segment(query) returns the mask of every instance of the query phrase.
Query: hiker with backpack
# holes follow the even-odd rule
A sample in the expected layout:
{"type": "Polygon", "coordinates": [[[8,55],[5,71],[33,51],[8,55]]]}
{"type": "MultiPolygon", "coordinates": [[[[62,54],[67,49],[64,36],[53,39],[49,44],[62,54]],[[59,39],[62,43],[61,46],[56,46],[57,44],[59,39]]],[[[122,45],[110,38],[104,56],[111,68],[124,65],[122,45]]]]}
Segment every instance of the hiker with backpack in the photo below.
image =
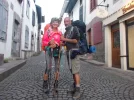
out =
{"type": "Polygon", "coordinates": [[[78,56],[74,49],[76,49],[76,52],[78,48],[79,49],[78,43],[80,39],[80,35],[79,31],[77,27],[71,25],[71,21],[69,17],[66,17],[64,20],[65,28],[66,26],[66,31],[63,38],[63,36],[61,36],[61,40],[63,41],[63,45],[65,45],[67,50],[67,57],[69,65],[71,63],[71,68],[71,70],[70,68],[72,74],[73,74],[74,83],[73,84],[74,88],[72,92],[73,94],[73,98],[76,99],[80,97],[80,77],[79,70],[80,72],[80,67],[79,54],[78,56]],[[71,55],[72,56],[74,53],[75,57],[71,57],[69,56],[71,55]],[[71,62],[68,60],[72,59],[71,60],[71,62]],[[70,55],[68,54],[70,53],[70,55]]]}
{"type": "Polygon", "coordinates": [[[58,18],[52,18],[50,23],[50,27],[46,30],[43,37],[42,44],[44,48],[46,59],[46,61],[47,65],[45,70],[44,77],[43,86],[46,91],[48,90],[49,82],[48,84],[48,79],[49,75],[48,77],[49,70],[52,66],[52,57],[54,57],[55,65],[55,79],[54,88],[58,88],[59,71],[59,63],[60,57],[59,59],[60,51],[60,38],[62,34],[61,31],[60,32],[58,28],[60,23],[58,18]]]}

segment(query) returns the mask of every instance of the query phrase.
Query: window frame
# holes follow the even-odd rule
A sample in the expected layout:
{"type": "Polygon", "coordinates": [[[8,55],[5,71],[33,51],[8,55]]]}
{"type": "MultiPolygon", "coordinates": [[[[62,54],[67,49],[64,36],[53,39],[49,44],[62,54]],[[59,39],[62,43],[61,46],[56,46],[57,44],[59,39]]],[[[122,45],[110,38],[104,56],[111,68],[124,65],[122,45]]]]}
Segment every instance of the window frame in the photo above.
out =
{"type": "Polygon", "coordinates": [[[113,4],[117,3],[119,0],[113,0],[113,4]]]}
{"type": "Polygon", "coordinates": [[[90,14],[95,8],[96,10],[97,4],[97,0],[90,0],[90,14]]]}
{"type": "Polygon", "coordinates": [[[29,0],[27,0],[26,13],[26,15],[29,19],[30,13],[30,4],[29,0]]]}
{"type": "Polygon", "coordinates": [[[35,11],[33,9],[32,14],[32,24],[34,28],[35,25],[35,11]]]}
{"type": "Polygon", "coordinates": [[[18,0],[19,4],[21,4],[23,0],[18,0]]]}
{"type": "Polygon", "coordinates": [[[83,21],[83,5],[81,5],[79,9],[79,20],[83,21]],[[82,10],[82,11],[81,12],[81,10],[82,10]]]}
{"type": "Polygon", "coordinates": [[[29,30],[28,26],[26,26],[25,31],[25,48],[28,49],[29,47],[29,33],[30,35],[29,30]]]}
{"type": "Polygon", "coordinates": [[[8,4],[6,0],[2,1],[0,1],[1,9],[1,13],[2,13],[0,18],[2,25],[1,23],[0,30],[0,41],[4,42],[5,40],[6,42],[7,36],[7,32],[8,18],[8,4]]]}

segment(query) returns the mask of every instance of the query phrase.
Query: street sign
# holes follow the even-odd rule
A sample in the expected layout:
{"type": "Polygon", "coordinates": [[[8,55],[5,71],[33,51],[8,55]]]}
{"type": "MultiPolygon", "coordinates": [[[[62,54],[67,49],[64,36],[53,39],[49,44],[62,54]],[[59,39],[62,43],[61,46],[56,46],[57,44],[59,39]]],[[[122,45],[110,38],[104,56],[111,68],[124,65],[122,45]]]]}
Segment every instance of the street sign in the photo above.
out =
{"type": "Polygon", "coordinates": [[[97,8],[96,15],[96,16],[100,18],[104,18],[108,16],[108,11],[107,11],[103,8],[97,8]]]}

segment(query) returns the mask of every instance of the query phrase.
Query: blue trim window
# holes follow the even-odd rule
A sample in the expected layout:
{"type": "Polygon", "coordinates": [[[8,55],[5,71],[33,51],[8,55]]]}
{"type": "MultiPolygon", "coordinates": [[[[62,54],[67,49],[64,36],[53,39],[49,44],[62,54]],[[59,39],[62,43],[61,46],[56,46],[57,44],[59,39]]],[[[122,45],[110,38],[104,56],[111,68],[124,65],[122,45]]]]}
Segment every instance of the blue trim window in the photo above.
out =
{"type": "Polygon", "coordinates": [[[27,5],[26,14],[29,19],[30,9],[30,4],[29,0],[27,0],[27,5]]]}
{"type": "Polygon", "coordinates": [[[0,40],[5,41],[7,36],[7,30],[8,16],[8,2],[7,4],[6,0],[0,0],[0,40]]]}

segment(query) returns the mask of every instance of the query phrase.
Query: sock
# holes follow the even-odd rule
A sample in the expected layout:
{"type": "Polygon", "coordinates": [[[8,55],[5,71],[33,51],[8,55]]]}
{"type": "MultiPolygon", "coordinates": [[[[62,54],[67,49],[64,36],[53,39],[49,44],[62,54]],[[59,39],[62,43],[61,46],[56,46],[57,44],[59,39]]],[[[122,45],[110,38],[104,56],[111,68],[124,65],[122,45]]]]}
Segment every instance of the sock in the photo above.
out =
{"type": "Polygon", "coordinates": [[[76,87],[80,87],[80,84],[77,84],[76,87]]]}

